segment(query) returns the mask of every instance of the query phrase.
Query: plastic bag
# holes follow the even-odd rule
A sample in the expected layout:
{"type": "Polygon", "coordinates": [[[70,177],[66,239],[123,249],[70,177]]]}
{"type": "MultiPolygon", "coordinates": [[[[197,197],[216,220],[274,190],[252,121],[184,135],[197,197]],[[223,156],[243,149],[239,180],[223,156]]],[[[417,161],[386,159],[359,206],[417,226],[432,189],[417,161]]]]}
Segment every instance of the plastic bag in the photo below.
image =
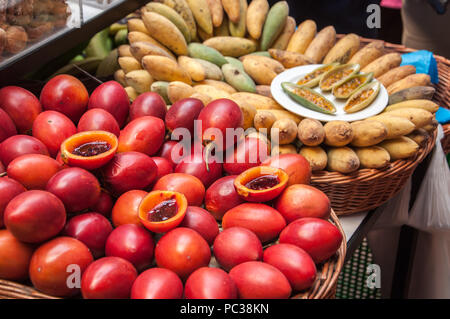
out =
{"type": "Polygon", "coordinates": [[[402,55],[402,60],[401,65],[414,65],[416,68],[416,73],[424,73],[430,75],[431,81],[432,83],[436,84],[439,82],[438,73],[437,63],[434,57],[432,52],[424,50],[414,51],[415,52],[407,53],[402,55]]]}
{"type": "Polygon", "coordinates": [[[438,127],[438,135],[435,148],[433,152],[432,158],[421,186],[414,204],[410,212],[409,219],[407,224],[417,229],[430,232],[450,231],[450,172],[442,146],[440,141],[443,136],[443,130],[441,124],[438,127]]]}
{"type": "Polygon", "coordinates": [[[411,276],[409,289],[408,298],[423,298],[427,299],[442,298],[450,298],[450,233],[434,233],[420,232],[417,243],[411,276]]]}
{"type": "Polygon", "coordinates": [[[409,205],[411,190],[411,178],[409,178],[402,190],[396,195],[392,198],[386,203],[378,208],[377,207],[377,211],[382,210],[380,216],[372,229],[378,229],[392,227],[402,226],[408,222],[408,217],[409,205]]]}

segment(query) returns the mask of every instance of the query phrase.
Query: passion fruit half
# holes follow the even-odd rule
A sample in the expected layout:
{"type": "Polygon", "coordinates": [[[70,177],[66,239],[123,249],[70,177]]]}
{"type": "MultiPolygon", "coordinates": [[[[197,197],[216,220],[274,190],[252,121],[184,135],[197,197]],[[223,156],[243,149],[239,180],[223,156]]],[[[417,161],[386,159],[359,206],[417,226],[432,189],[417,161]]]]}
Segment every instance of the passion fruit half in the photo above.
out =
{"type": "Polygon", "coordinates": [[[105,131],[85,131],[73,135],[64,141],[61,145],[61,158],[64,163],[72,167],[79,167],[89,170],[93,170],[101,167],[110,161],[114,156],[118,147],[118,140],[115,134],[105,131]]]}
{"type": "Polygon", "coordinates": [[[152,191],[142,199],[139,208],[139,219],[145,228],[156,233],[164,233],[178,226],[183,220],[188,206],[186,197],[182,193],[171,191],[152,191]]]}
{"type": "Polygon", "coordinates": [[[237,176],[234,182],[235,189],[240,197],[249,202],[266,202],[278,197],[285,188],[289,179],[289,175],[281,169],[268,166],[258,166],[249,169],[237,176]]]}

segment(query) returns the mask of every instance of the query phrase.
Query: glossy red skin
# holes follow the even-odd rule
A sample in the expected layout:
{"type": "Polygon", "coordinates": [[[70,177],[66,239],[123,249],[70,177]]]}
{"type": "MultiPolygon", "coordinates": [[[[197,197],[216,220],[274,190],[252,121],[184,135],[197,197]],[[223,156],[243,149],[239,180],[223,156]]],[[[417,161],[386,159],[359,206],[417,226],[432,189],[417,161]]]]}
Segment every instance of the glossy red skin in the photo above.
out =
{"type": "Polygon", "coordinates": [[[228,271],[232,268],[239,264],[250,261],[257,261],[262,260],[263,254],[263,247],[258,237],[251,231],[242,227],[232,227],[222,231],[216,238],[214,242],[213,249],[214,255],[216,259],[223,268],[228,271]]]}
{"type": "Polygon", "coordinates": [[[0,109],[0,143],[12,136],[17,134],[17,131],[14,123],[7,113],[4,110],[0,109]]]}
{"type": "Polygon", "coordinates": [[[173,131],[177,128],[183,128],[188,130],[193,138],[194,132],[194,122],[198,117],[200,113],[204,107],[204,104],[199,99],[193,98],[186,98],[178,101],[173,104],[169,109],[165,117],[165,122],[169,130],[173,131]]]}
{"type": "Polygon", "coordinates": [[[123,152],[134,151],[143,153],[151,156],[157,153],[157,152],[164,142],[165,134],[165,126],[163,121],[157,117],[149,116],[145,116],[136,119],[127,124],[125,128],[120,132],[119,141],[118,152],[123,152]]]}
{"type": "Polygon", "coordinates": [[[170,161],[173,165],[174,167],[179,163],[181,159],[187,155],[187,151],[185,152],[182,144],[177,141],[168,140],[161,147],[157,154],[157,156],[165,158],[170,161]],[[171,153],[174,152],[173,154],[171,153]]]}
{"type": "Polygon", "coordinates": [[[238,144],[234,151],[228,154],[224,162],[223,167],[225,171],[230,175],[238,175],[248,169],[253,167],[258,166],[269,157],[270,151],[267,143],[263,140],[259,138],[251,137],[246,137],[238,144]]]}
{"type": "Polygon", "coordinates": [[[49,180],[47,185],[46,190],[54,194],[63,202],[67,212],[79,212],[89,208],[99,200],[101,191],[99,182],[93,174],[86,170],[80,168],[72,167],[60,171],[49,180]]]}
{"type": "Polygon", "coordinates": [[[182,280],[186,280],[192,272],[201,267],[205,267],[209,264],[211,257],[210,247],[203,237],[195,231],[191,229],[183,227],[178,227],[165,234],[158,242],[155,249],[155,257],[158,267],[170,269],[176,273],[182,280]]]}
{"type": "Polygon", "coordinates": [[[214,240],[219,233],[219,228],[217,223],[213,216],[206,210],[200,207],[194,206],[188,206],[185,217],[179,227],[186,227],[192,229],[196,231],[207,241],[209,245],[213,244],[214,240]]]}
{"type": "Polygon", "coordinates": [[[31,258],[34,250],[32,245],[21,242],[12,235],[7,229],[3,230],[0,230],[0,278],[6,280],[22,281],[28,278],[28,271],[31,258]]]}
{"type": "Polygon", "coordinates": [[[18,182],[10,178],[6,177],[1,177],[0,180],[0,228],[4,227],[3,219],[4,211],[9,202],[16,196],[26,191],[25,187],[18,182]]]}
{"type": "Polygon", "coordinates": [[[18,181],[28,189],[38,189],[45,190],[47,184],[51,177],[61,170],[61,165],[54,159],[48,156],[39,154],[26,154],[15,159],[8,165],[7,172],[8,176],[18,181]]]}
{"type": "Polygon", "coordinates": [[[165,102],[159,94],[152,92],[146,92],[139,95],[133,102],[130,107],[130,114],[129,112],[130,121],[140,117],[147,116],[152,116],[157,117],[164,120],[166,115],[167,109],[165,102]]]}
{"type": "Polygon", "coordinates": [[[111,189],[114,194],[122,194],[130,190],[134,190],[143,189],[150,185],[155,179],[157,175],[157,167],[154,161],[148,156],[142,153],[136,152],[126,152],[115,154],[114,158],[105,166],[102,169],[104,180],[111,189]]]}
{"type": "Polygon", "coordinates": [[[240,137],[235,137],[231,140],[227,140],[226,135],[226,129],[229,128],[233,129],[242,127],[243,119],[242,112],[237,104],[233,101],[229,99],[218,99],[213,101],[201,110],[198,119],[201,123],[197,128],[197,134],[200,139],[201,137],[202,142],[207,143],[210,141],[215,141],[216,149],[219,150],[224,150],[234,145],[240,137]],[[219,129],[222,133],[222,139],[217,138],[213,133],[206,131],[210,128],[214,128],[219,129]]]}
{"type": "Polygon", "coordinates": [[[0,160],[0,174],[2,174],[6,172],[6,170],[2,162],[0,160]]]}
{"type": "Polygon", "coordinates": [[[263,259],[263,261],[279,269],[286,277],[291,285],[292,289],[296,291],[300,291],[311,287],[315,281],[316,275],[316,268],[313,260],[304,250],[294,245],[288,244],[276,244],[265,249],[263,259]]]}
{"type": "Polygon", "coordinates": [[[0,159],[5,166],[8,166],[11,161],[20,156],[28,154],[36,154],[49,155],[48,149],[41,141],[34,137],[26,135],[16,135],[7,139],[0,144],[0,159]]]}
{"type": "Polygon", "coordinates": [[[110,217],[111,215],[114,204],[112,197],[106,192],[102,190],[99,199],[96,204],[93,205],[90,209],[95,212],[99,213],[104,216],[106,217],[110,217]]]}
{"type": "Polygon", "coordinates": [[[64,297],[74,296],[79,293],[79,288],[73,287],[68,287],[67,282],[76,283],[68,277],[75,274],[75,270],[68,268],[71,265],[77,265],[81,275],[93,261],[93,257],[87,246],[80,241],[70,237],[58,237],[41,245],[34,253],[31,260],[29,271],[31,280],[34,287],[43,292],[53,296],[64,297]]]}
{"type": "Polygon", "coordinates": [[[281,195],[276,199],[275,207],[285,219],[288,224],[297,219],[305,217],[312,217],[321,218],[326,220],[330,217],[331,207],[330,201],[326,194],[314,187],[308,185],[298,184],[296,185],[292,185],[285,189],[281,195]]]}
{"type": "Polygon", "coordinates": [[[237,289],[235,284],[231,278],[226,272],[219,268],[202,267],[193,272],[186,281],[184,294],[186,299],[237,299],[237,289]]]}
{"type": "Polygon", "coordinates": [[[225,214],[222,220],[222,227],[225,229],[237,226],[246,228],[254,232],[263,243],[273,240],[277,237],[287,224],[284,219],[278,211],[268,205],[256,203],[244,203],[233,208],[225,214]]]}
{"type": "Polygon", "coordinates": [[[107,238],[113,230],[111,223],[101,214],[91,212],[78,215],[71,218],[66,224],[63,235],[75,238],[84,243],[88,247],[95,258],[103,257],[105,253],[105,246],[107,238]]]}
{"type": "Polygon", "coordinates": [[[104,257],[89,265],[82,277],[81,290],[83,298],[88,299],[128,299],[130,296],[132,286],[137,277],[137,271],[131,263],[120,257],[104,257]]]}
{"type": "Polygon", "coordinates": [[[83,114],[78,123],[77,128],[78,132],[89,131],[106,131],[114,134],[118,137],[120,134],[120,128],[116,120],[112,114],[108,112],[103,109],[98,108],[94,108],[89,110],[83,114]]]}
{"type": "Polygon", "coordinates": [[[0,89],[0,108],[4,110],[7,113],[14,123],[19,133],[25,133],[31,130],[34,120],[42,110],[41,104],[35,95],[29,91],[23,88],[15,86],[7,86],[0,89]]]}
{"type": "Polygon", "coordinates": [[[306,251],[312,258],[316,264],[324,261],[333,256],[340,247],[343,237],[338,228],[329,222],[323,219],[306,217],[297,220],[288,225],[280,234],[280,243],[286,243],[295,245],[306,251]]]}
{"type": "Polygon", "coordinates": [[[222,176],[222,164],[218,162],[213,159],[208,159],[208,168],[206,160],[201,152],[193,152],[193,153],[183,158],[177,166],[176,165],[175,172],[178,173],[183,173],[195,176],[196,177],[201,180],[205,187],[206,188],[210,186],[211,184],[222,176]]]}
{"type": "Polygon", "coordinates": [[[111,218],[114,226],[117,227],[121,225],[128,224],[142,225],[139,218],[139,206],[142,200],[148,193],[144,191],[140,190],[131,190],[121,195],[117,200],[112,210],[111,218]]]}
{"type": "Polygon", "coordinates": [[[229,273],[236,285],[238,290],[239,298],[244,299],[286,299],[290,297],[292,290],[288,280],[283,274],[283,273],[273,266],[266,263],[255,261],[252,261],[240,264],[233,268],[229,273]]]}
{"type": "Polygon", "coordinates": [[[70,75],[63,74],[54,77],[46,83],[41,92],[40,101],[44,110],[48,110],[57,111],[64,114],[76,124],[85,111],[86,111],[89,99],[88,91],[81,81],[70,75]]]}
{"type": "Polygon", "coordinates": [[[181,299],[183,296],[183,284],[180,278],[171,270],[162,268],[152,268],[145,271],[138,276],[133,285],[131,292],[131,299],[181,299]]]}
{"type": "Polygon", "coordinates": [[[39,190],[33,190],[19,194],[10,201],[4,212],[4,222],[7,228],[15,237],[21,241],[29,243],[40,243],[49,239],[57,235],[64,227],[66,220],[66,214],[63,203],[54,195],[48,192],[39,190]]]}
{"type": "Polygon", "coordinates": [[[49,152],[52,157],[55,157],[60,149],[62,142],[77,132],[77,130],[74,124],[68,117],[61,113],[54,111],[46,111],[39,114],[35,120],[33,126],[33,136],[38,139],[47,147],[49,152]]]}
{"type": "Polygon", "coordinates": [[[168,160],[166,158],[160,157],[152,157],[152,158],[155,163],[157,167],[157,177],[155,178],[156,182],[158,180],[165,175],[173,173],[173,169],[174,167],[172,163],[168,160]]]}
{"type": "Polygon", "coordinates": [[[182,173],[173,173],[164,176],[157,181],[152,190],[166,190],[179,192],[185,195],[187,199],[189,206],[200,206],[202,205],[205,193],[205,188],[203,184],[197,177],[190,175],[182,173]]]}
{"type": "Polygon", "coordinates": [[[229,175],[221,178],[215,181],[207,190],[205,196],[205,206],[208,211],[214,216],[216,220],[222,220],[223,216],[226,212],[232,208],[244,203],[244,200],[238,195],[234,186],[234,181],[237,176],[235,175],[229,175]]]}
{"type": "Polygon", "coordinates": [[[106,242],[105,250],[106,256],[111,256],[120,257],[132,263],[137,270],[141,271],[151,266],[153,260],[154,250],[154,242],[150,233],[142,227],[132,224],[126,224],[118,227],[110,234],[106,242]]]}
{"type": "Polygon", "coordinates": [[[107,111],[113,115],[120,127],[123,127],[125,123],[129,113],[130,107],[130,103],[129,98],[125,90],[118,82],[114,81],[109,81],[102,84],[95,89],[92,93],[90,97],[88,105],[88,109],[99,108],[103,109],[107,111]]]}
{"type": "Polygon", "coordinates": [[[261,164],[265,165],[283,169],[289,176],[288,186],[296,184],[310,184],[311,178],[311,168],[309,163],[302,155],[298,154],[282,154],[273,156],[268,159],[261,164]]]}

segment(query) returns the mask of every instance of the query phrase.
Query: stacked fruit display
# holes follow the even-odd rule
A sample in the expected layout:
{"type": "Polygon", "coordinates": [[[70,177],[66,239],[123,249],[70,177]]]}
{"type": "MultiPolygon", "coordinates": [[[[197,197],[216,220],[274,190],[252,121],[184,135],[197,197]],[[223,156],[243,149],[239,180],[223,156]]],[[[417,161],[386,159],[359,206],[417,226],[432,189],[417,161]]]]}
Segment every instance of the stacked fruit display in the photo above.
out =
{"type": "Polygon", "coordinates": [[[169,105],[188,97],[198,98],[206,104],[217,99],[226,98],[235,101],[244,113],[244,129],[253,127],[270,137],[271,130],[279,130],[279,146],[274,147],[273,153],[299,153],[306,157],[315,171],[328,170],[346,174],[365,168],[379,169],[388,166],[391,161],[413,157],[432,137],[437,124],[434,115],[438,107],[431,99],[435,90],[430,83],[430,77],[425,74],[416,74],[415,66],[409,65],[400,66],[402,59],[400,53],[386,53],[382,41],[375,41],[361,48],[360,38],[354,34],[348,34],[338,40],[333,26],[329,26],[317,32],[316,23],[311,20],[303,21],[296,30],[296,22],[289,14],[289,7],[283,0],[270,7],[267,0],[253,0],[248,5],[246,0],[221,1],[217,0],[188,1],[184,0],[161,0],[149,3],[141,9],[141,16],[128,21],[128,44],[119,48],[119,62],[121,69],[115,73],[115,79],[124,86],[130,98],[135,99],[142,93],[150,91],[159,93],[169,105]],[[332,121],[326,124],[310,119],[304,119],[286,110],[271,97],[270,83],[278,74],[289,68],[316,63],[335,63],[357,65],[363,75],[371,74],[377,81],[385,86],[390,96],[390,106],[380,115],[356,122],[332,121]]]}
{"type": "Polygon", "coordinates": [[[53,296],[66,297],[80,294],[85,298],[286,298],[310,287],[315,283],[317,267],[331,259],[342,244],[343,236],[337,227],[329,221],[331,212],[330,201],[324,193],[308,185],[311,175],[309,163],[299,154],[270,155],[268,142],[261,138],[244,136],[242,128],[243,114],[237,103],[227,99],[218,99],[204,106],[201,100],[193,98],[178,100],[168,111],[162,97],[150,91],[141,95],[131,105],[126,92],[119,83],[112,81],[100,85],[89,95],[83,83],[69,75],[59,75],[50,80],[43,88],[39,99],[24,88],[10,86],[0,89],[0,229],[0,251],[0,279],[19,281],[29,280],[36,289],[53,296]],[[179,129],[198,134],[184,136],[182,141],[166,140],[166,129],[173,131],[179,129]],[[230,138],[218,134],[233,127],[239,132],[230,138]],[[222,164],[218,156],[221,152],[226,155],[222,164]],[[195,120],[202,120],[202,126],[193,125],[195,120]]]}

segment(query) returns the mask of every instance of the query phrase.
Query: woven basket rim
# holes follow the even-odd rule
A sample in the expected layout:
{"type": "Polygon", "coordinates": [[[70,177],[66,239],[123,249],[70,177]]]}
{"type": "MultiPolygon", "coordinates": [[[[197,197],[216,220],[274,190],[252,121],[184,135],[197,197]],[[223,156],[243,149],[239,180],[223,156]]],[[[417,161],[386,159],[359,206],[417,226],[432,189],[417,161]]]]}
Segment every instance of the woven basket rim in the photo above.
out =
{"type": "MultiPolygon", "coordinates": [[[[345,233],[339,220],[335,212],[331,208],[330,218],[331,222],[336,226],[342,235],[342,241],[337,253],[318,268],[317,277],[315,282],[311,288],[304,292],[297,293],[290,298],[293,299],[320,299],[333,297],[335,293],[338,278],[344,264],[346,255],[347,245],[345,233]]],[[[58,297],[52,296],[41,292],[32,287],[12,281],[0,279],[0,299],[63,299],[58,297]]]]}

